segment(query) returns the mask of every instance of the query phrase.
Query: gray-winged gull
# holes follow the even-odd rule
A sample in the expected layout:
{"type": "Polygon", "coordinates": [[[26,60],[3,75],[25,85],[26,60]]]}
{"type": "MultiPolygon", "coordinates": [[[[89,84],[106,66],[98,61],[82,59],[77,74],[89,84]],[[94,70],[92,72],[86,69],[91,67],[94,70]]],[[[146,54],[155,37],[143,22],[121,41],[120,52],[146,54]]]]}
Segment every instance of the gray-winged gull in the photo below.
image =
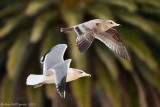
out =
{"type": "Polygon", "coordinates": [[[61,28],[60,31],[62,32],[66,32],[75,31],[78,36],[77,35],[76,43],[80,52],[83,52],[87,50],[91,45],[94,39],[96,38],[102,42],[108,47],[115,53],[123,58],[128,60],[130,59],[127,51],[118,33],[113,27],[118,26],[120,25],[111,20],[94,19],[84,23],[80,24],[67,28],[61,28]]]}
{"type": "Polygon", "coordinates": [[[54,47],[47,53],[43,56],[41,57],[40,61],[43,65],[43,74],[39,75],[34,74],[30,74],[27,78],[26,84],[28,85],[32,85],[36,88],[42,86],[44,84],[50,84],[55,83],[56,85],[57,90],[61,97],[65,98],[65,88],[66,82],[69,82],[77,79],[81,77],[90,76],[92,75],[86,73],[83,71],[78,69],[70,68],[71,59],[64,60],[63,57],[64,54],[67,47],[67,45],[65,44],[59,44],[54,47]]]}

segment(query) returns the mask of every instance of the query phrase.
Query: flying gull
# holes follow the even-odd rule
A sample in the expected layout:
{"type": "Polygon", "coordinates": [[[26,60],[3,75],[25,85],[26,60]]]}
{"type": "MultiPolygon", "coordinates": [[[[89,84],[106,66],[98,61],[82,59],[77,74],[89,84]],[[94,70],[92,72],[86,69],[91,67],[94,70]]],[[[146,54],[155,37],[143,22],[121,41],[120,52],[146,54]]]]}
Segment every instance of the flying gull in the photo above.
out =
{"type": "Polygon", "coordinates": [[[64,60],[63,57],[66,50],[67,46],[66,44],[59,44],[54,47],[47,53],[43,56],[41,57],[40,61],[43,65],[43,74],[39,75],[34,74],[30,74],[27,78],[26,84],[29,85],[33,85],[36,89],[44,84],[51,84],[55,83],[56,87],[58,92],[61,97],[65,98],[65,88],[66,82],[69,82],[77,79],[81,77],[90,76],[92,75],[86,73],[83,71],[79,69],[70,68],[71,59],[64,60]]]}
{"type": "Polygon", "coordinates": [[[121,25],[114,22],[115,21],[110,20],[94,19],[95,20],[90,20],[90,21],[67,28],[61,28],[60,31],[63,32],[68,32],[75,31],[78,36],[77,35],[76,43],[80,52],[84,52],[85,51],[90,47],[92,43],[95,38],[99,40],[105,44],[108,47],[116,54],[120,56],[125,59],[129,60],[130,59],[127,51],[118,33],[113,27],[115,27],[121,25]]]}

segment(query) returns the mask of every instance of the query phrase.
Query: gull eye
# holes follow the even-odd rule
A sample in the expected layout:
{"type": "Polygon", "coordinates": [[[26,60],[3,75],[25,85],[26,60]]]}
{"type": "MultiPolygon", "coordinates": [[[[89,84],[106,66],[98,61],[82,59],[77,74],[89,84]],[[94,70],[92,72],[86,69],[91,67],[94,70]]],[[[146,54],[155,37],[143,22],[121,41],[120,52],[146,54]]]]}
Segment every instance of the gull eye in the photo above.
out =
{"type": "Polygon", "coordinates": [[[110,24],[113,24],[113,22],[110,22],[110,24]]]}
{"type": "Polygon", "coordinates": [[[96,23],[96,26],[100,26],[100,23],[96,23]]]}
{"type": "Polygon", "coordinates": [[[80,71],[81,74],[84,72],[80,71]]]}

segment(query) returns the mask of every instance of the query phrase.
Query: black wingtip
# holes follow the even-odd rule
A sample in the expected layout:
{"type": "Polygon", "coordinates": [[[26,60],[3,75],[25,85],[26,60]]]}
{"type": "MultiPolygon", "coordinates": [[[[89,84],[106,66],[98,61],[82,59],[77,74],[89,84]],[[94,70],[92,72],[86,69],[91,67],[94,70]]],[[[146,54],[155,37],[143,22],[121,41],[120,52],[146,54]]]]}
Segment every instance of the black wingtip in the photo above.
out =
{"type": "Polygon", "coordinates": [[[65,98],[65,86],[61,85],[56,85],[57,91],[59,95],[63,98],[65,98]]]}
{"type": "Polygon", "coordinates": [[[64,77],[59,84],[56,84],[56,87],[59,94],[62,98],[65,98],[65,94],[66,82],[66,77],[64,77]]]}
{"type": "Polygon", "coordinates": [[[61,97],[64,98],[65,98],[65,90],[64,92],[60,92],[62,93],[58,92],[61,97]]]}

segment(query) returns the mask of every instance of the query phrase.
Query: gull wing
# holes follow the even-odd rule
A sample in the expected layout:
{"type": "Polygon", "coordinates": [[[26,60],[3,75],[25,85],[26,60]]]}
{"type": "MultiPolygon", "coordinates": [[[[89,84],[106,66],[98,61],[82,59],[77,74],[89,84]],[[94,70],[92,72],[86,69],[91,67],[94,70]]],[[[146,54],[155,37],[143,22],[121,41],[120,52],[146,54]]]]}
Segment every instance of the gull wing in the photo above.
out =
{"type": "Polygon", "coordinates": [[[46,73],[47,70],[51,68],[56,64],[61,62],[64,61],[63,57],[66,50],[67,46],[66,44],[59,44],[55,46],[54,46],[50,51],[43,56],[42,56],[40,61],[43,65],[43,73],[46,73]]]}
{"type": "Polygon", "coordinates": [[[62,62],[61,62],[56,65],[51,69],[52,71],[55,75],[55,81],[56,87],[58,92],[61,97],[65,98],[65,94],[66,80],[67,74],[71,61],[71,59],[67,59],[69,60],[66,60],[62,62]]]}
{"type": "Polygon", "coordinates": [[[108,47],[116,54],[120,56],[125,59],[129,60],[130,59],[126,48],[123,43],[118,33],[115,29],[112,28],[110,29],[105,32],[100,33],[96,35],[96,38],[100,40],[102,42],[108,47]]]}
{"type": "Polygon", "coordinates": [[[79,26],[75,27],[75,31],[77,34],[78,35],[76,41],[77,46],[79,51],[82,52],[86,51],[91,45],[95,37],[94,38],[94,33],[88,28],[84,25],[80,25],[82,26],[80,27],[84,29],[82,30],[78,27],[79,26]],[[85,31],[85,33],[81,32],[84,31],[85,31]]]}

